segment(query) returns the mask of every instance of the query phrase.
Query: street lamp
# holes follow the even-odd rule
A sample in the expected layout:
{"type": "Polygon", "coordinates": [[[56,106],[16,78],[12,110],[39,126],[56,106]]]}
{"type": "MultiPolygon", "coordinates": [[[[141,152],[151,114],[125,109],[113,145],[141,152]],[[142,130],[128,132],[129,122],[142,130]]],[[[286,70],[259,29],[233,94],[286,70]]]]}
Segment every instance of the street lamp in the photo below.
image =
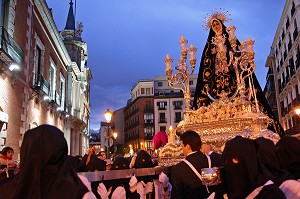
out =
{"type": "Polygon", "coordinates": [[[115,144],[117,136],[117,132],[114,132],[113,135],[113,139],[114,137],[113,142],[113,158],[115,161],[115,144]]]}
{"type": "Polygon", "coordinates": [[[300,115],[300,108],[298,107],[295,109],[295,113],[298,115],[300,115]]]}
{"type": "Polygon", "coordinates": [[[109,158],[110,144],[110,138],[111,140],[110,131],[110,124],[112,116],[112,112],[108,109],[107,109],[104,114],[105,114],[105,118],[107,123],[108,128],[107,126],[107,158],[109,158]]]}
{"type": "Polygon", "coordinates": [[[105,118],[107,123],[110,123],[111,121],[112,116],[112,112],[108,109],[105,111],[105,118]]]}

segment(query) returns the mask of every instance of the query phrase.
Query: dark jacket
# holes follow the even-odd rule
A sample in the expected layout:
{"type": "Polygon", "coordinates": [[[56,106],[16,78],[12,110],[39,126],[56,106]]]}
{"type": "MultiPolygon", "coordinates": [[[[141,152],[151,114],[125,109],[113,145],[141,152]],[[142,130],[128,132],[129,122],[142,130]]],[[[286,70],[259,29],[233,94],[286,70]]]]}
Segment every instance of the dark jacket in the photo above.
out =
{"type": "MultiPolygon", "coordinates": [[[[198,199],[205,198],[205,199],[210,195],[207,191],[206,187],[204,185],[203,186],[201,181],[186,163],[182,161],[176,165],[171,168],[171,179],[172,189],[171,198],[174,199],[180,199],[184,198],[189,199],[198,199]]],[[[195,152],[195,153],[188,155],[186,158],[195,168],[200,174],[202,168],[207,168],[208,166],[208,162],[207,158],[203,153],[199,152],[195,152]]]]}

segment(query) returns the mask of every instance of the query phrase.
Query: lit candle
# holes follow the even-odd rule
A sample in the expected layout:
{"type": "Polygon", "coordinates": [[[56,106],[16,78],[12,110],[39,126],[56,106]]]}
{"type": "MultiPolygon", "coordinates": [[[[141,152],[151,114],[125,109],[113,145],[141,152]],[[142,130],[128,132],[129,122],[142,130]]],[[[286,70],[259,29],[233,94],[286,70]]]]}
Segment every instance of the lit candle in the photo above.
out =
{"type": "Polygon", "coordinates": [[[169,142],[174,143],[175,141],[175,137],[174,132],[172,126],[170,126],[169,129],[169,142]]]}
{"type": "Polygon", "coordinates": [[[193,44],[191,44],[189,50],[190,48],[190,54],[191,58],[194,58],[195,57],[195,53],[193,44]]]}
{"type": "Polygon", "coordinates": [[[171,62],[172,58],[171,60],[169,53],[168,55],[167,53],[165,61],[166,67],[165,71],[167,71],[171,70],[171,62]]]}
{"type": "Polygon", "coordinates": [[[185,43],[186,45],[186,40],[183,35],[182,35],[180,39],[181,46],[182,50],[186,49],[185,43]]]}
{"type": "Polygon", "coordinates": [[[253,52],[253,47],[254,41],[249,37],[247,41],[247,48],[248,46],[247,51],[248,52],[253,52]]]}

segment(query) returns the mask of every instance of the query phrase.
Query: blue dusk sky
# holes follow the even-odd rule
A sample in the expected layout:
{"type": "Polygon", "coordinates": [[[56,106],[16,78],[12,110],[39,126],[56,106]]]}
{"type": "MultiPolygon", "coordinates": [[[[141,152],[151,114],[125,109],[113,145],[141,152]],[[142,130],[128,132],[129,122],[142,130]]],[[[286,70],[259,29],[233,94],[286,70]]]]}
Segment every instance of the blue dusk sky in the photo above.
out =
{"type": "MultiPolygon", "coordinates": [[[[267,70],[265,63],[271,47],[284,6],[285,0],[163,0],[76,0],[76,10],[74,1],[75,21],[82,22],[84,27],[82,37],[88,46],[88,65],[91,69],[93,78],[91,82],[91,103],[92,107],[90,118],[91,129],[99,129],[101,121],[105,121],[104,113],[107,108],[113,111],[124,107],[130,97],[130,92],[133,84],[142,79],[152,79],[156,76],[165,75],[165,67],[164,60],[167,53],[174,59],[173,68],[180,55],[180,46],[178,42],[182,34],[189,41],[188,45],[193,44],[198,50],[196,54],[197,62],[195,72],[198,73],[202,51],[209,32],[203,29],[203,23],[207,15],[220,8],[227,10],[231,15],[231,20],[224,25],[233,24],[236,28],[236,35],[239,40],[245,40],[250,36],[255,42],[254,48],[255,54],[256,74],[263,89],[265,85],[267,70]]],[[[64,29],[69,8],[69,0],[46,0],[49,7],[53,9],[53,17],[59,31],[64,29]]]]}

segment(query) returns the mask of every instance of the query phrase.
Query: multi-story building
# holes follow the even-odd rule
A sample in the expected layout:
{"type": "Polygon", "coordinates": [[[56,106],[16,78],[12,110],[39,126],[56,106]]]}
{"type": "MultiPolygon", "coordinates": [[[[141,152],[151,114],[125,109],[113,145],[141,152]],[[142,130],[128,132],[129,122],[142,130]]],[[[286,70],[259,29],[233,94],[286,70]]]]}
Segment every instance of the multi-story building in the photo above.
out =
{"type": "Polygon", "coordinates": [[[154,135],[154,109],[153,111],[154,103],[154,89],[153,80],[140,80],[131,88],[131,98],[124,109],[124,121],[125,125],[124,132],[124,141],[127,148],[130,144],[134,150],[139,149],[151,150],[153,148],[152,143],[152,139],[154,135]]]}
{"type": "Polygon", "coordinates": [[[61,33],[63,40],[64,44],[69,55],[70,55],[71,63],[67,68],[67,81],[68,89],[66,92],[68,97],[66,99],[66,109],[70,116],[67,118],[65,131],[67,131],[70,136],[70,150],[71,154],[84,154],[89,147],[89,134],[90,125],[89,121],[90,107],[90,82],[92,78],[91,72],[87,65],[88,53],[87,43],[83,41],[81,36],[83,29],[82,23],[77,23],[75,27],[75,19],[73,9],[73,4],[71,0],[68,16],[66,23],[65,29],[61,33]]]}
{"type": "MultiPolygon", "coordinates": [[[[274,76],[274,84],[275,90],[273,91],[270,86],[269,94],[275,91],[277,100],[278,116],[280,121],[286,133],[290,135],[295,135],[300,133],[300,121],[299,116],[295,114],[295,108],[300,105],[300,72],[299,68],[300,64],[300,39],[298,29],[300,22],[300,2],[293,0],[286,0],[282,15],[272,44],[270,53],[267,59],[266,66],[271,68],[274,76]]],[[[271,81],[267,82],[267,86],[272,85],[271,81]]],[[[269,70],[270,74],[271,70],[269,70]]]]}
{"type": "MultiPolygon", "coordinates": [[[[154,79],[154,118],[158,118],[155,121],[155,132],[163,131],[167,132],[171,125],[172,128],[176,128],[178,124],[183,118],[183,114],[185,110],[185,103],[183,93],[181,90],[175,90],[170,87],[166,76],[155,76],[154,79]]],[[[189,77],[190,78],[189,82],[191,94],[191,104],[192,106],[193,95],[195,91],[197,82],[198,74],[194,74],[189,77]]]]}
{"type": "MultiPolygon", "coordinates": [[[[81,117],[73,113],[74,106],[73,101],[75,96],[72,96],[73,90],[72,84],[77,63],[72,61],[57,29],[50,10],[45,0],[30,1],[28,0],[20,1],[8,0],[1,3],[1,19],[0,26],[1,30],[0,65],[1,72],[0,83],[0,125],[0,145],[13,147],[17,155],[20,149],[24,133],[29,129],[42,124],[50,124],[55,126],[63,131],[70,147],[74,141],[76,147],[82,149],[81,144],[82,138],[75,140],[71,139],[73,127],[68,124],[73,117],[81,117]],[[15,64],[20,66],[18,71],[15,64]]],[[[81,149],[72,154],[81,154],[81,149]]],[[[90,78],[90,73],[86,71],[85,72],[90,78]]],[[[82,132],[75,131],[80,135],[82,132]]],[[[86,80],[85,84],[90,84],[86,80]]],[[[75,98],[80,98],[77,94],[75,98]]]]}
{"type": "Polygon", "coordinates": [[[112,117],[112,127],[113,131],[117,133],[117,137],[115,141],[115,144],[119,145],[123,145],[124,143],[124,126],[125,128],[124,119],[124,109],[125,109],[124,107],[114,111],[112,117]]]}
{"type": "MultiPolygon", "coordinates": [[[[268,69],[266,80],[266,84],[263,92],[264,92],[266,98],[276,118],[278,119],[278,110],[277,106],[276,93],[274,79],[274,74],[273,69],[274,68],[270,67],[268,69]]],[[[272,63],[266,63],[266,65],[270,65],[271,66],[272,63]]]]}

